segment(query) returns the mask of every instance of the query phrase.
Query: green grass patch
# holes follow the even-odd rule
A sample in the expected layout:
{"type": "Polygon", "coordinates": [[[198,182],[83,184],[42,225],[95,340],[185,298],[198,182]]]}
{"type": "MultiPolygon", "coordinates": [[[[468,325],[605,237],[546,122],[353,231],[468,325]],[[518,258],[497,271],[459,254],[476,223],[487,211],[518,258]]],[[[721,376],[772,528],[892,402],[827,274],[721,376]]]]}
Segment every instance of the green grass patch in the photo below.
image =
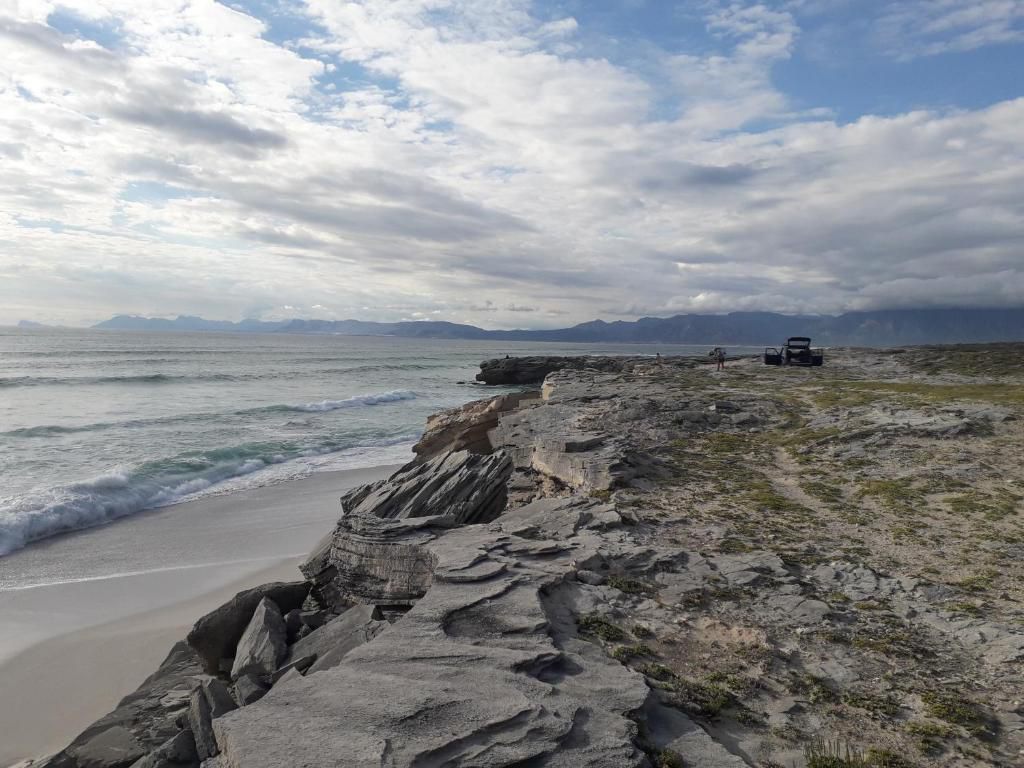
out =
{"type": "Polygon", "coordinates": [[[912,481],[903,479],[876,479],[863,482],[857,494],[858,498],[874,498],[893,511],[903,512],[914,511],[923,505],[925,501],[925,496],[923,492],[913,486],[912,481]]]}
{"type": "Polygon", "coordinates": [[[612,576],[607,579],[607,585],[627,594],[640,595],[649,595],[656,591],[656,587],[649,583],[639,580],[621,576],[612,576]]]}
{"type": "Polygon", "coordinates": [[[993,587],[996,579],[999,575],[999,572],[993,569],[986,569],[963,579],[954,585],[969,592],[985,592],[993,587]]]}
{"type": "Polygon", "coordinates": [[[675,672],[665,665],[660,663],[651,662],[643,665],[639,668],[640,673],[652,679],[661,682],[668,682],[675,679],[675,672]]]}
{"type": "Polygon", "coordinates": [[[951,512],[964,517],[981,517],[990,522],[997,522],[1017,513],[1017,504],[1021,497],[1006,491],[994,495],[978,491],[969,491],[946,499],[951,512]]]}
{"type": "Polygon", "coordinates": [[[652,762],[653,768],[687,768],[686,763],[680,754],[672,750],[663,749],[652,756],[652,762]]]}
{"type": "Polygon", "coordinates": [[[645,645],[641,644],[636,644],[632,645],[623,645],[615,647],[611,652],[611,656],[617,660],[624,663],[636,658],[643,657],[650,657],[655,655],[652,649],[645,645]]]}
{"type": "Polygon", "coordinates": [[[976,703],[959,691],[950,689],[926,691],[921,697],[927,715],[946,722],[963,727],[973,734],[982,734],[989,731],[989,718],[983,709],[976,703]]]}
{"type": "Polygon", "coordinates": [[[814,394],[813,399],[821,407],[853,407],[867,405],[882,399],[896,399],[908,405],[923,403],[941,404],[962,401],[987,403],[1011,406],[1024,406],[1024,389],[1019,384],[999,383],[934,384],[919,382],[841,381],[837,381],[827,390],[820,390],[814,394]]]}
{"type": "Polygon", "coordinates": [[[628,636],[625,631],[598,614],[590,614],[577,618],[577,626],[580,633],[597,637],[608,642],[623,642],[628,636]]]}
{"type": "Polygon", "coordinates": [[[814,480],[801,481],[800,486],[803,491],[809,495],[819,500],[828,504],[841,504],[844,499],[842,488],[838,484],[814,480]]]}
{"type": "Polygon", "coordinates": [[[864,710],[879,718],[886,717],[892,717],[899,713],[900,705],[896,700],[890,697],[877,696],[867,693],[847,692],[842,697],[843,703],[849,706],[864,710]]]}
{"type": "Polygon", "coordinates": [[[735,697],[731,691],[722,684],[678,678],[673,682],[673,703],[681,709],[693,715],[709,718],[717,717],[724,709],[734,703],[735,697]]]}

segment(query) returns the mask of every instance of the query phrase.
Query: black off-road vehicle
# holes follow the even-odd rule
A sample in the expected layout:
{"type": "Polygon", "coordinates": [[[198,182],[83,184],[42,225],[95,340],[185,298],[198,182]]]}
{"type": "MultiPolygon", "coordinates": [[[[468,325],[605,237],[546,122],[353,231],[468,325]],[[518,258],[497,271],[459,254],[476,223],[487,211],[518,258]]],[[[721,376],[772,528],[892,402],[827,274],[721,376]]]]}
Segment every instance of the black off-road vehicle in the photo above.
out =
{"type": "Polygon", "coordinates": [[[763,361],[767,365],[823,366],[824,354],[821,349],[812,349],[810,337],[790,337],[780,349],[772,348],[765,348],[763,361]]]}

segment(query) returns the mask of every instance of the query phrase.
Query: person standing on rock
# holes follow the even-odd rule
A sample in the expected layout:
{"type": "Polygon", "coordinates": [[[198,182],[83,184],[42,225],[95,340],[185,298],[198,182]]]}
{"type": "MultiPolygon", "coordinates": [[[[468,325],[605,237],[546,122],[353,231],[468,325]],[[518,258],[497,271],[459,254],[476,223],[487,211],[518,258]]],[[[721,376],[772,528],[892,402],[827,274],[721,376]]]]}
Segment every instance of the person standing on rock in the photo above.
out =
{"type": "Polygon", "coordinates": [[[716,347],[714,351],[715,359],[717,364],[716,367],[716,371],[724,370],[726,358],[726,352],[724,348],[716,347]]]}

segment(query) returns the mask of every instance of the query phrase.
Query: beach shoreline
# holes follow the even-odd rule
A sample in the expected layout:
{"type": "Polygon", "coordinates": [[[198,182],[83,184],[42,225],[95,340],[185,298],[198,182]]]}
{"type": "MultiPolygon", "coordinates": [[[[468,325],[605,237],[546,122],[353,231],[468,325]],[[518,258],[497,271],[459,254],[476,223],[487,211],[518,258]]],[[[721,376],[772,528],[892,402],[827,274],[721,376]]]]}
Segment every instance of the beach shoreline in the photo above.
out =
{"type": "Polygon", "coordinates": [[[104,526],[63,536],[0,560],[0,614],[7,617],[0,635],[0,767],[57,750],[143,682],[198,618],[242,590],[266,582],[301,580],[297,565],[340,515],[339,497],[346,489],[390,475],[394,465],[316,473],[296,480],[175,505],[104,526]],[[147,555],[129,550],[148,542],[152,567],[136,567],[147,555]]]}

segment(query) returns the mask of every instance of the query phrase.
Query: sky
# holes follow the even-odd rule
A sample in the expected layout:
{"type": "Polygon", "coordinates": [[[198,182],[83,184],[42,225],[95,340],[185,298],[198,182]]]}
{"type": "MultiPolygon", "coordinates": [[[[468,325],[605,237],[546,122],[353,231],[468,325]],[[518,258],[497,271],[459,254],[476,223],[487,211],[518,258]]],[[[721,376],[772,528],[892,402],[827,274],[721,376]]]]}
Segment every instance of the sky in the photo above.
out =
{"type": "Polygon", "coordinates": [[[588,320],[752,310],[822,313],[891,308],[1024,306],[1024,0],[770,0],[751,2],[628,0],[236,0],[0,0],[0,322],[94,323],[116,313],[232,319],[448,320],[495,328],[561,327],[588,320]]]}

